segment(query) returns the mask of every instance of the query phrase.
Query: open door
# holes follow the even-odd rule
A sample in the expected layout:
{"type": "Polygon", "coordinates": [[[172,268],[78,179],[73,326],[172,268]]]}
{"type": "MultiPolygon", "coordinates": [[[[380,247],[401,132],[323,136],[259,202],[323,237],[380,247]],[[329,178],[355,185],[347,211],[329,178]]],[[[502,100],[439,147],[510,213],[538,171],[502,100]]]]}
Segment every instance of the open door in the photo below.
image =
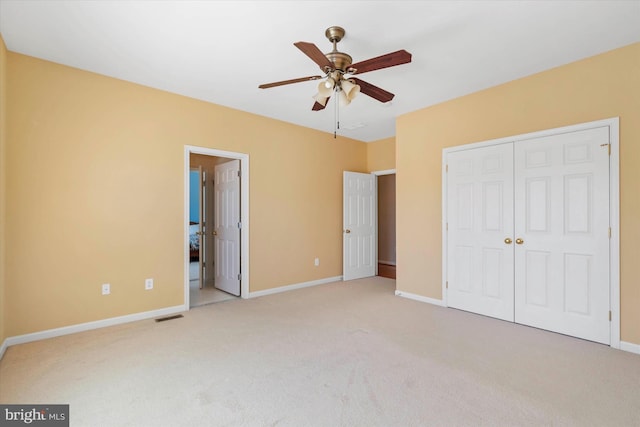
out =
{"type": "Polygon", "coordinates": [[[205,219],[205,189],[204,185],[205,181],[205,175],[202,166],[198,166],[198,179],[199,183],[198,196],[198,219],[199,217],[198,226],[198,230],[196,233],[198,236],[198,250],[199,254],[198,259],[198,281],[199,289],[203,289],[205,280],[204,273],[205,275],[205,256],[206,252],[205,247],[206,242],[205,241],[206,230],[205,219]]]}
{"type": "Polygon", "coordinates": [[[365,174],[345,171],[343,177],[343,280],[349,280],[374,276],[376,271],[377,258],[376,253],[376,183],[374,174],[365,174]]]}
{"type": "Polygon", "coordinates": [[[215,276],[215,287],[221,290],[236,296],[240,296],[240,286],[241,282],[240,271],[240,259],[241,255],[240,240],[241,227],[240,218],[240,160],[232,160],[215,166],[214,189],[214,195],[215,223],[212,231],[214,236],[215,276]]]}

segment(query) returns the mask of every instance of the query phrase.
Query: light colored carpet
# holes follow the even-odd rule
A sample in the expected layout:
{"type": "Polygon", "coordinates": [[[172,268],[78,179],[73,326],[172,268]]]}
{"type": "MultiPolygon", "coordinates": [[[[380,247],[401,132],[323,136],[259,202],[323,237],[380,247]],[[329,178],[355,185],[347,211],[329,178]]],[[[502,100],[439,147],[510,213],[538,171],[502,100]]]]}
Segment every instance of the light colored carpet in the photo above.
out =
{"type": "Polygon", "coordinates": [[[236,300],[199,307],[186,313],[184,318],[159,323],[149,320],[10,347],[0,363],[0,403],[70,403],[71,426],[531,426],[554,425],[598,426],[640,426],[640,357],[598,344],[394,296],[395,281],[378,277],[348,282],[333,283],[249,300],[236,300]]]}

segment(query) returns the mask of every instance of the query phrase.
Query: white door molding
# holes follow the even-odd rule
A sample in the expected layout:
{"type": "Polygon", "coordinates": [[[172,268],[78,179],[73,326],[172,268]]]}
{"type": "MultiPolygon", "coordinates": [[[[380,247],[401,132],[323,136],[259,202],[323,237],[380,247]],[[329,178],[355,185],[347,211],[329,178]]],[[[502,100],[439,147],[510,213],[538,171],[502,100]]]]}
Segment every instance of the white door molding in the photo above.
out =
{"type": "Polygon", "coordinates": [[[448,251],[447,240],[447,154],[458,151],[507,143],[514,143],[549,136],[608,126],[609,130],[610,151],[609,166],[609,213],[611,233],[611,238],[609,242],[610,269],[609,273],[610,283],[610,309],[612,314],[610,329],[610,347],[620,349],[620,212],[619,149],[619,117],[611,118],[568,126],[490,140],[453,147],[443,149],[442,157],[442,294],[444,305],[448,307],[447,296],[447,255],[448,251]]]}
{"type": "Polygon", "coordinates": [[[240,220],[242,223],[240,272],[242,277],[241,284],[241,298],[249,298],[250,283],[249,268],[249,236],[250,232],[249,215],[249,155],[244,153],[226,151],[203,147],[184,145],[184,241],[184,310],[189,311],[189,270],[188,272],[189,258],[189,184],[190,154],[197,154],[209,156],[220,157],[240,160],[241,183],[240,212],[240,220]]]}

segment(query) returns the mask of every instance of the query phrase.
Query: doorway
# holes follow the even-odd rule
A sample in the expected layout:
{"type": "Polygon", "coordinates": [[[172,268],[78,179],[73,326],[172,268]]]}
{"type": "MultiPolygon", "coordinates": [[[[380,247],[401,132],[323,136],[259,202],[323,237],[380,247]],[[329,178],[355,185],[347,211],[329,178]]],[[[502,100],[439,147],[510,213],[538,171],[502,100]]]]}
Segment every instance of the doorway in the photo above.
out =
{"type": "Polygon", "coordinates": [[[249,286],[248,267],[249,256],[248,245],[249,240],[248,207],[248,155],[199,147],[185,146],[185,289],[184,303],[186,309],[202,305],[234,299],[238,297],[247,298],[249,286]]]}
{"type": "Polygon", "coordinates": [[[343,281],[380,275],[395,279],[395,169],[367,173],[343,171],[343,281]],[[382,224],[379,219],[380,202],[379,185],[380,176],[385,181],[384,185],[386,189],[384,196],[384,215],[382,224]],[[380,257],[380,226],[385,227],[384,244],[384,264],[379,263],[380,257]]]}
{"type": "Polygon", "coordinates": [[[378,276],[394,279],[396,279],[396,179],[395,171],[390,173],[377,175],[377,195],[378,221],[377,230],[378,234],[377,251],[378,276]]]}

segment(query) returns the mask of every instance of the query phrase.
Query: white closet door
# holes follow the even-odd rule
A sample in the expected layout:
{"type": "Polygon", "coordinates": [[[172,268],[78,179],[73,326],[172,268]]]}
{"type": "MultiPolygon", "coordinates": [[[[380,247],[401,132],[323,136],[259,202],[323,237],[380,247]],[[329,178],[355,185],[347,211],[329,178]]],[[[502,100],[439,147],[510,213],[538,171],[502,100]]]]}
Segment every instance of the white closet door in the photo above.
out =
{"type": "Polygon", "coordinates": [[[448,306],[506,320],[514,321],[513,244],[509,239],[513,239],[513,143],[448,153],[447,158],[448,170],[447,183],[448,250],[447,259],[447,279],[448,283],[447,302],[448,306]]]}
{"type": "Polygon", "coordinates": [[[515,236],[516,240],[515,251],[515,322],[598,342],[610,344],[609,306],[609,158],[608,153],[609,133],[608,126],[515,143],[515,236]]]}

